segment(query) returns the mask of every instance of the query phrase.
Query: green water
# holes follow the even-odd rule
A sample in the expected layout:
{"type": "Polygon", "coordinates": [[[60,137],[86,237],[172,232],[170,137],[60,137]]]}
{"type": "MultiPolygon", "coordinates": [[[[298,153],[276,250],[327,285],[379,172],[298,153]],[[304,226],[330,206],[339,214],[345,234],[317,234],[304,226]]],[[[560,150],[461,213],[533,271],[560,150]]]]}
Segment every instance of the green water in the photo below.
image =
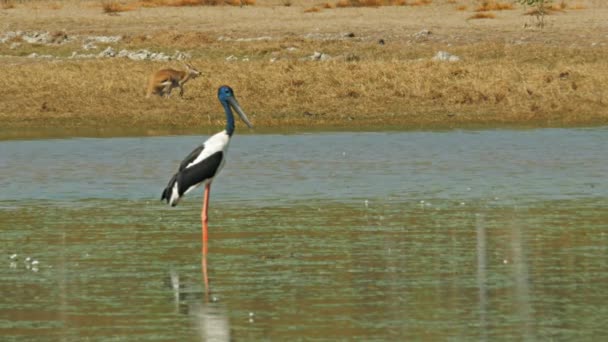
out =
{"type": "Polygon", "coordinates": [[[206,291],[201,274],[200,193],[189,197],[176,208],[166,207],[157,200],[175,164],[198,137],[41,140],[0,142],[1,187],[0,204],[0,336],[2,340],[71,341],[94,340],[168,341],[351,340],[380,341],[413,340],[597,340],[608,335],[608,215],[607,162],[602,158],[606,129],[562,130],[370,134],[337,134],[236,137],[225,169],[212,188],[208,265],[209,287],[206,291]]]}

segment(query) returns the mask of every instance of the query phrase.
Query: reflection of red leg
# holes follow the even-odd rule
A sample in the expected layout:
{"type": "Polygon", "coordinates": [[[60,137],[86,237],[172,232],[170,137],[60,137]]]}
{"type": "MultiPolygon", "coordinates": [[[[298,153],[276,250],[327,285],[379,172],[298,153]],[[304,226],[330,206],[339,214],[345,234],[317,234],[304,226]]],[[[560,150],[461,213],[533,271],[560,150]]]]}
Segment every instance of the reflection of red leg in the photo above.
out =
{"type": "MultiPolygon", "coordinates": [[[[205,289],[204,288],[205,293],[204,294],[205,302],[209,302],[209,284],[207,272],[207,261],[206,254],[205,252],[202,256],[202,266],[203,278],[205,289]]],[[[206,251],[206,241],[205,243],[205,247],[202,248],[206,251]]]]}
{"type": "MultiPolygon", "coordinates": [[[[205,185],[205,190],[204,194],[202,211],[201,215],[202,223],[202,231],[203,247],[205,248],[207,244],[205,244],[208,240],[208,208],[210,192],[210,184],[206,184],[208,185],[205,185]]],[[[204,249],[204,254],[206,254],[206,250],[204,249]]]]}
{"type": "Polygon", "coordinates": [[[205,188],[202,211],[201,213],[202,227],[202,267],[203,277],[205,288],[205,298],[208,299],[209,285],[208,281],[207,268],[207,260],[206,260],[208,248],[207,244],[208,242],[208,209],[210,190],[210,184],[206,184],[205,188]]]}

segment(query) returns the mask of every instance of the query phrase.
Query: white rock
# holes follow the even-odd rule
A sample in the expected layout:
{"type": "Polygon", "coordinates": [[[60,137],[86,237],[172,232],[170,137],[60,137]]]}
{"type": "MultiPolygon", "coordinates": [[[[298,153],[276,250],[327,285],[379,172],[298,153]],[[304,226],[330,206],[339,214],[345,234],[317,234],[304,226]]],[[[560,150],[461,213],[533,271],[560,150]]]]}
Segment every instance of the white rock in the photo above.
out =
{"type": "Polygon", "coordinates": [[[92,42],[88,42],[84,44],[83,43],[82,48],[84,50],[88,50],[97,49],[98,47],[92,42]]]}
{"type": "Polygon", "coordinates": [[[53,58],[53,56],[51,55],[40,55],[36,53],[32,53],[26,57],[31,58],[53,58]]]}
{"type": "Polygon", "coordinates": [[[431,31],[427,29],[424,29],[418,32],[413,35],[416,39],[425,38],[431,35],[432,33],[431,31]]]}
{"type": "Polygon", "coordinates": [[[104,43],[108,44],[109,43],[115,43],[119,42],[122,38],[121,36],[89,36],[85,38],[86,43],[87,42],[91,42],[104,43]]]}
{"type": "Polygon", "coordinates": [[[460,57],[456,56],[444,51],[440,51],[431,59],[434,61],[442,61],[455,62],[460,61],[460,57]]]}
{"type": "Polygon", "coordinates": [[[117,53],[116,52],[112,47],[108,47],[97,55],[101,58],[108,57],[115,57],[117,53]]]}
{"type": "Polygon", "coordinates": [[[327,54],[315,51],[313,55],[311,56],[310,57],[311,60],[316,61],[325,61],[331,59],[331,58],[332,57],[327,54]]]}

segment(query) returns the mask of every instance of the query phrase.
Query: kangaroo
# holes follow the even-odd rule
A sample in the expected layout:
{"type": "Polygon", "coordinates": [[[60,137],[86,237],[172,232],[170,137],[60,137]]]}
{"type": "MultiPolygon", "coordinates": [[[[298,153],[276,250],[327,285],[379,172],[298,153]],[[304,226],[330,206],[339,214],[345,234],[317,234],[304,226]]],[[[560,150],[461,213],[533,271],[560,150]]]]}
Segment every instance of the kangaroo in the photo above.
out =
{"type": "Polygon", "coordinates": [[[186,69],[185,71],[181,71],[169,68],[158,70],[150,76],[146,96],[148,99],[152,94],[156,94],[162,97],[169,97],[173,88],[179,87],[180,91],[180,97],[182,97],[184,91],[183,86],[186,82],[199,76],[201,72],[197,70],[190,64],[183,62],[186,69]]]}

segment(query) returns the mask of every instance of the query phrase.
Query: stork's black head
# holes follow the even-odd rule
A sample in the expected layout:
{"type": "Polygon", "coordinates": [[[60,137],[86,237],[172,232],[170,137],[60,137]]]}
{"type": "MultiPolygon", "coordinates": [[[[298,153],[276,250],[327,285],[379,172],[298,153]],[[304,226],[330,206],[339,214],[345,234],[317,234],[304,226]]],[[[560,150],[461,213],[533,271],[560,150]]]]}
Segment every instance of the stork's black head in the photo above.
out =
{"type": "Polygon", "coordinates": [[[227,111],[227,116],[232,117],[231,113],[229,110],[231,106],[237,113],[243,122],[250,128],[254,127],[253,126],[240,106],[237,100],[231,87],[225,85],[218,88],[218,97],[219,101],[223,104],[227,111]]]}
{"type": "Polygon", "coordinates": [[[234,97],[234,92],[231,87],[225,85],[218,88],[218,98],[221,102],[225,102],[228,98],[233,97],[234,97]]]}

